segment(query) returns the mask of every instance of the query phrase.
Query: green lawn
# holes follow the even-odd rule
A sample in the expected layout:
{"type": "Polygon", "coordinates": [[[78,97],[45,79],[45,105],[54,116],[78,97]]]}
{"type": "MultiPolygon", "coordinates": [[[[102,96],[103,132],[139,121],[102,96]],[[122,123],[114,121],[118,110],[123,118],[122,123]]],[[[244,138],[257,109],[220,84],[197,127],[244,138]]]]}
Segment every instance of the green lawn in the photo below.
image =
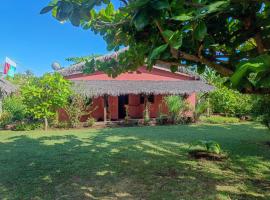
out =
{"type": "Polygon", "coordinates": [[[191,199],[211,199],[215,200],[230,199],[270,199],[270,147],[264,143],[270,140],[270,132],[259,124],[249,123],[250,124],[226,125],[202,125],[180,126],[146,127],[101,129],[92,130],[90,129],[41,132],[0,132],[0,199],[106,199],[191,199]],[[222,147],[229,154],[230,159],[224,162],[198,161],[189,158],[187,153],[191,142],[200,139],[209,139],[218,141],[222,147]]]}

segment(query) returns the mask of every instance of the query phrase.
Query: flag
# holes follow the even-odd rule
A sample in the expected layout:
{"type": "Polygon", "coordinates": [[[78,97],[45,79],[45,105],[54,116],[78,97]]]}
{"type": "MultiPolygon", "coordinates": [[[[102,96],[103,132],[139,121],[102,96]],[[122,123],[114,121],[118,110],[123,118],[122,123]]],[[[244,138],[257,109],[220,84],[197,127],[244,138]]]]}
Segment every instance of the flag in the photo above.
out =
{"type": "Polygon", "coordinates": [[[16,69],[17,64],[9,58],[7,57],[6,56],[4,67],[4,74],[7,74],[7,76],[14,77],[14,76],[16,69]]]}

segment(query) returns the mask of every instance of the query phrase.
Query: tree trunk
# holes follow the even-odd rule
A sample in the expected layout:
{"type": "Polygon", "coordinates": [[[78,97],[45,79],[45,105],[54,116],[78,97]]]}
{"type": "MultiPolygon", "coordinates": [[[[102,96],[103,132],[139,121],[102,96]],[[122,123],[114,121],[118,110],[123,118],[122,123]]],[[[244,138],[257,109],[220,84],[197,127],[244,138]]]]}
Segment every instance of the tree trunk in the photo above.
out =
{"type": "Polygon", "coordinates": [[[48,129],[48,120],[45,116],[44,121],[44,130],[47,131],[48,129]]]}

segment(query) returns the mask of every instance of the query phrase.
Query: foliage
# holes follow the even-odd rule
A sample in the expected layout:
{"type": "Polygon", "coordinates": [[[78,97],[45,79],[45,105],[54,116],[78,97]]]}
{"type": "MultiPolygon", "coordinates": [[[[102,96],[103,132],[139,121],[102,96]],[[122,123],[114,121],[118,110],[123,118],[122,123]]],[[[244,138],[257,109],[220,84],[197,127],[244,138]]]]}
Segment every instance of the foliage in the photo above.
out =
{"type": "Polygon", "coordinates": [[[61,121],[57,123],[55,127],[61,129],[66,129],[70,128],[70,123],[66,121],[61,121]]]}
{"type": "Polygon", "coordinates": [[[87,62],[93,59],[94,58],[101,56],[101,55],[96,54],[94,55],[85,56],[79,57],[72,57],[66,58],[66,61],[73,62],[75,64],[83,62],[87,62]]]}
{"type": "Polygon", "coordinates": [[[183,99],[184,98],[179,96],[173,95],[169,95],[171,96],[166,96],[164,99],[164,101],[168,109],[170,120],[171,118],[172,123],[176,123],[182,120],[180,119],[183,118],[184,118],[185,112],[187,112],[189,108],[188,103],[183,99]]]}
{"type": "Polygon", "coordinates": [[[38,122],[23,122],[16,124],[12,130],[17,131],[24,131],[39,130],[44,128],[44,125],[42,123],[38,122]]]}
{"type": "Polygon", "coordinates": [[[74,128],[78,127],[80,125],[80,121],[81,117],[85,115],[90,115],[91,117],[91,114],[93,111],[94,110],[90,111],[90,107],[92,106],[92,100],[86,97],[79,94],[75,94],[70,97],[70,103],[64,107],[65,110],[68,115],[70,125],[74,128]]]}
{"type": "Polygon", "coordinates": [[[270,128],[270,96],[268,95],[263,95],[259,96],[253,96],[254,105],[253,106],[253,113],[252,113],[255,118],[263,124],[269,128],[270,128]]]}
{"type": "Polygon", "coordinates": [[[26,84],[27,84],[27,82],[31,79],[35,78],[35,77],[32,71],[28,70],[27,70],[23,73],[17,73],[13,76],[15,77],[6,77],[8,81],[9,80],[12,83],[19,86],[20,87],[26,84]]]}
{"type": "Polygon", "coordinates": [[[224,124],[235,123],[239,123],[240,121],[240,119],[235,117],[231,117],[215,116],[216,115],[207,117],[204,116],[200,117],[200,121],[213,124],[224,124]]]}
{"type": "Polygon", "coordinates": [[[189,147],[196,147],[198,146],[204,148],[207,152],[212,153],[220,154],[221,152],[221,148],[219,144],[217,142],[209,140],[200,140],[190,145],[192,146],[189,147]]]}
{"type": "Polygon", "coordinates": [[[145,63],[150,70],[154,64],[162,61],[173,67],[180,64],[199,67],[202,72],[206,65],[224,76],[230,77],[230,84],[244,92],[254,92],[269,93],[270,57],[269,53],[270,45],[269,35],[270,29],[270,2],[265,0],[254,1],[204,0],[188,1],[166,0],[124,0],[119,9],[114,8],[111,0],[82,0],[78,1],[70,0],[51,0],[50,4],[41,10],[43,14],[51,11],[53,17],[62,22],[69,21],[75,26],[80,26],[84,29],[93,31],[103,37],[107,44],[108,50],[117,50],[123,46],[130,47],[127,51],[123,52],[114,59],[104,62],[91,61],[89,67],[94,67],[113,76],[129,70],[133,70],[145,63]]]}
{"type": "Polygon", "coordinates": [[[148,102],[146,102],[145,108],[143,112],[143,121],[145,125],[148,125],[150,122],[151,121],[150,116],[150,103],[148,102]]]}
{"type": "Polygon", "coordinates": [[[93,117],[91,117],[87,119],[86,122],[86,127],[93,127],[96,121],[93,117]]]}
{"type": "Polygon", "coordinates": [[[209,95],[210,102],[212,110],[215,113],[219,113],[224,114],[227,116],[244,116],[250,114],[252,107],[251,96],[247,95],[244,95],[234,90],[232,90],[224,86],[223,87],[219,87],[218,89],[211,93],[209,95]]]}
{"type": "Polygon", "coordinates": [[[216,87],[216,90],[210,93],[208,97],[209,99],[210,106],[212,110],[212,112],[222,114],[224,114],[228,116],[236,116],[240,117],[243,116],[248,115],[251,113],[252,107],[253,104],[251,95],[246,94],[242,94],[235,90],[229,88],[225,86],[228,79],[220,76],[215,73],[214,71],[207,69],[203,76],[208,82],[216,87]]]}
{"type": "Polygon", "coordinates": [[[206,114],[207,108],[208,110],[210,106],[209,104],[208,97],[206,97],[202,95],[197,95],[197,99],[198,99],[195,106],[194,113],[193,113],[195,121],[199,120],[200,116],[204,114],[205,112],[206,114]]]}
{"type": "Polygon", "coordinates": [[[12,114],[8,112],[5,111],[1,113],[0,116],[0,126],[3,127],[11,123],[12,121],[12,114]]]}
{"type": "Polygon", "coordinates": [[[164,114],[159,114],[156,119],[156,123],[159,125],[164,125],[168,123],[168,116],[164,114]]]}
{"type": "Polygon", "coordinates": [[[45,123],[45,129],[47,129],[47,120],[55,116],[57,110],[65,106],[68,102],[68,98],[71,94],[71,85],[69,81],[64,79],[60,74],[56,73],[52,74],[46,74],[39,78],[35,78],[28,81],[21,89],[21,93],[24,105],[25,103],[27,113],[34,116],[34,118],[39,119],[44,119],[45,123]]]}
{"type": "Polygon", "coordinates": [[[22,97],[19,95],[13,95],[5,98],[3,102],[3,110],[11,114],[11,119],[13,122],[17,121],[21,121],[27,117],[25,109],[26,109],[25,105],[23,104],[22,97]]]}

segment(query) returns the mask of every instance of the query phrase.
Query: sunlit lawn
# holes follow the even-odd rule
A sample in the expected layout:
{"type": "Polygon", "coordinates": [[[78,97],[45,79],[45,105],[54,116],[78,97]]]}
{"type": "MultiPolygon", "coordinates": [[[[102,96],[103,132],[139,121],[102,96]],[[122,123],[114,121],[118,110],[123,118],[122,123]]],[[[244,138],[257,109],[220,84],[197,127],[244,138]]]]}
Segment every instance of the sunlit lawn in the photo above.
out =
{"type": "Polygon", "coordinates": [[[41,131],[31,132],[0,132],[0,199],[112,199],[214,199],[270,199],[270,147],[264,143],[270,140],[270,131],[257,124],[250,123],[235,125],[203,125],[181,126],[146,127],[103,129],[92,129],[53,131],[45,132],[41,131]],[[199,139],[209,139],[218,141],[222,146],[223,150],[229,153],[230,159],[224,162],[199,161],[189,158],[188,153],[190,143],[199,139]]]}

